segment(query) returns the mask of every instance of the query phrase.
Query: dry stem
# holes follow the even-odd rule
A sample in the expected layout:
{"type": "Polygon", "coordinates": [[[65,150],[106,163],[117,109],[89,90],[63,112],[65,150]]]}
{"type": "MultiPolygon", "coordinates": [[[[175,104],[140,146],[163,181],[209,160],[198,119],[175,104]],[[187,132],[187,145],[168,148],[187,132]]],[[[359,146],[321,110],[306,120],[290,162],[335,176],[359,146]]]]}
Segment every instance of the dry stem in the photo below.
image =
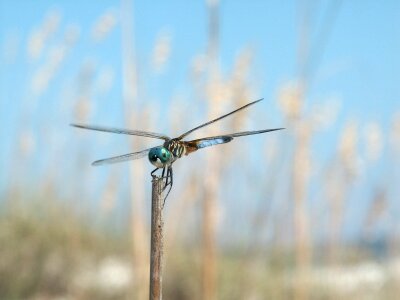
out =
{"type": "Polygon", "coordinates": [[[151,241],[150,264],[150,285],[149,300],[157,300],[162,299],[162,275],[163,253],[163,221],[162,217],[163,199],[163,194],[162,190],[163,186],[163,182],[162,178],[157,177],[153,175],[152,186],[152,200],[151,223],[151,241]]]}

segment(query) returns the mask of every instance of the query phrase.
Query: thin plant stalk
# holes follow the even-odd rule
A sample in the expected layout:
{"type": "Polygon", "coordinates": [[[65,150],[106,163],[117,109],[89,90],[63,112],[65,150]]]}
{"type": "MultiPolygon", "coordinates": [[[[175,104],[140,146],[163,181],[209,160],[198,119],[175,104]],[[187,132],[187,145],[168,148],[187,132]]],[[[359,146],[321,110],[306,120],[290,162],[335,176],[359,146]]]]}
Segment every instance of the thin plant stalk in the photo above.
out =
{"type": "Polygon", "coordinates": [[[164,226],[162,213],[163,207],[163,178],[153,176],[152,185],[152,199],[151,222],[151,239],[150,262],[150,281],[149,300],[157,300],[162,299],[162,276],[163,254],[163,226],[164,226]]]}
{"type": "MultiPolygon", "coordinates": [[[[129,166],[130,180],[135,180],[132,184],[133,188],[130,189],[131,204],[131,223],[133,268],[136,270],[136,280],[134,286],[134,299],[145,299],[147,296],[147,289],[148,267],[147,269],[148,254],[146,247],[147,230],[144,218],[144,209],[145,205],[144,198],[144,191],[141,185],[137,183],[137,179],[145,177],[143,167],[131,165],[129,166]]],[[[135,128],[138,123],[132,123],[143,121],[139,119],[137,114],[132,115],[128,112],[135,112],[139,111],[138,98],[138,93],[137,70],[135,56],[135,50],[133,8],[134,10],[133,0],[123,0],[121,3],[121,24],[122,44],[123,76],[122,78],[123,82],[122,86],[124,114],[125,122],[128,128],[135,128]]],[[[131,143],[135,143],[135,147],[140,148],[140,144],[134,139],[131,143]]]]}
{"type": "MultiPolygon", "coordinates": [[[[205,169],[208,175],[205,179],[205,189],[202,212],[202,256],[203,260],[202,265],[202,299],[211,300],[216,299],[217,258],[216,239],[216,217],[215,213],[217,204],[218,185],[220,168],[218,156],[216,153],[209,153],[207,157],[206,165],[205,169]]],[[[219,42],[219,8],[218,1],[208,1],[209,21],[209,43],[208,48],[210,81],[212,93],[209,96],[209,113],[211,113],[219,96],[220,86],[212,87],[215,82],[219,82],[219,64],[218,60],[219,42]]]]}

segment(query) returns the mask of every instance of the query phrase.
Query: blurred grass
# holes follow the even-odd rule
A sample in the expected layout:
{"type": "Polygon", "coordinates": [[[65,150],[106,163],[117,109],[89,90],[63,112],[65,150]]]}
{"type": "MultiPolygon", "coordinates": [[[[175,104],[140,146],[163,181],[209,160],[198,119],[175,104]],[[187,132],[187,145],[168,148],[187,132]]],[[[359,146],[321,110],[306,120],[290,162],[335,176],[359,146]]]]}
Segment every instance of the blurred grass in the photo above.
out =
{"type": "Polygon", "coordinates": [[[51,296],[74,293],[74,277],[84,265],[95,263],[109,255],[123,255],[126,248],[126,242],[111,234],[97,228],[80,212],[74,211],[63,202],[54,200],[36,198],[30,199],[23,203],[2,201],[0,220],[0,299],[25,299],[34,295],[51,296]]]}
{"type": "MultiPolygon", "coordinates": [[[[0,216],[0,299],[132,299],[135,275],[130,255],[131,242],[124,237],[114,233],[104,224],[94,224],[90,213],[83,213],[67,205],[64,201],[35,198],[27,199],[24,203],[3,201],[0,216]],[[131,274],[127,277],[120,274],[125,274],[131,274]]],[[[245,249],[229,247],[218,252],[218,282],[217,293],[218,299],[291,299],[295,293],[294,284],[296,269],[291,248],[269,248],[265,253],[256,255],[249,254],[245,249]]],[[[176,244],[169,249],[164,276],[164,299],[201,299],[200,295],[201,253],[195,245],[185,244],[176,244]]],[[[324,266],[322,255],[321,262],[316,263],[310,280],[311,290],[309,299],[361,299],[368,294],[373,299],[395,299],[399,277],[387,273],[387,278],[377,290],[374,286],[373,278],[368,288],[368,271],[359,285],[352,288],[349,280],[349,291],[339,289],[335,289],[335,281],[341,278],[330,275],[324,266]]],[[[339,259],[348,268],[358,268],[371,259],[373,254],[355,246],[348,248],[339,259]]],[[[367,267],[374,272],[388,272],[387,267],[373,271],[379,265],[367,267]]],[[[356,272],[344,269],[341,276],[350,276],[345,272],[356,272]]]]}

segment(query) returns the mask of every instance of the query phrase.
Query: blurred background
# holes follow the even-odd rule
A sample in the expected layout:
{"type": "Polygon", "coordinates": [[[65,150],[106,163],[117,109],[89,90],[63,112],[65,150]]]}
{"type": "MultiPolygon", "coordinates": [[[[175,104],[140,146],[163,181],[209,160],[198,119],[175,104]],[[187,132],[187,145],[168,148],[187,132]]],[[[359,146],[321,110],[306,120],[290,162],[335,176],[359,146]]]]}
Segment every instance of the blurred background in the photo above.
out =
{"type": "Polygon", "coordinates": [[[102,167],[91,167],[91,161],[159,145],[156,140],[75,129],[68,125],[73,122],[154,131],[176,136],[202,123],[256,99],[265,98],[261,103],[191,135],[192,139],[215,134],[286,126],[285,131],[236,139],[231,143],[199,151],[174,163],[174,186],[165,206],[165,263],[163,275],[164,299],[396,299],[399,292],[400,270],[400,167],[400,23],[400,2],[320,0],[278,1],[63,1],[22,1],[0,0],[0,288],[0,299],[148,299],[151,166],[146,159],[102,167]]]}

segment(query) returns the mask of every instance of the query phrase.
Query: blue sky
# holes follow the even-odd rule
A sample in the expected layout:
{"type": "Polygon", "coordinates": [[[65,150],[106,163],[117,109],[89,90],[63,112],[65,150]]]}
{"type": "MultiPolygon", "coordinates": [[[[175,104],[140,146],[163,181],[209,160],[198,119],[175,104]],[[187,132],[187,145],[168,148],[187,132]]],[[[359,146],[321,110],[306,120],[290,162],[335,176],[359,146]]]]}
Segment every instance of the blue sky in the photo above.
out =
{"type": "MultiPolygon", "coordinates": [[[[386,0],[384,4],[374,1],[339,1],[340,7],[315,74],[315,82],[309,94],[309,103],[317,103],[334,95],[342,103],[339,122],[351,117],[361,120],[375,120],[386,126],[393,112],[399,109],[400,86],[398,82],[400,66],[398,55],[400,51],[400,2],[386,0]]],[[[114,100],[121,97],[121,84],[120,80],[121,64],[120,29],[119,24],[100,45],[95,45],[88,39],[92,26],[99,16],[109,9],[119,10],[119,2],[105,0],[100,3],[67,1],[2,1],[0,3],[0,42],[2,53],[0,57],[1,98],[10,110],[4,115],[2,128],[14,125],[10,112],[17,114],[22,98],[30,97],[28,90],[21,89],[21,84],[26,84],[33,71],[41,62],[34,64],[27,62],[26,47],[28,35],[41,24],[47,13],[53,9],[61,13],[61,30],[69,25],[77,25],[80,31],[79,40],[50,86],[54,89],[42,96],[42,103],[51,102],[61,85],[77,71],[79,65],[86,60],[93,60],[114,68],[116,76],[114,87],[108,96],[114,100]],[[13,63],[7,63],[4,58],[5,44],[15,40],[17,51],[13,63]]],[[[207,13],[205,3],[198,1],[134,1],[134,19],[135,47],[140,81],[146,85],[146,96],[169,100],[174,94],[187,93],[187,81],[188,67],[195,56],[206,51],[207,43],[207,13]],[[165,72],[155,79],[149,72],[150,55],[159,31],[168,31],[172,38],[172,50],[170,60],[165,72]]],[[[273,109],[278,86],[297,77],[297,57],[298,31],[299,17],[298,10],[300,1],[222,1],[220,7],[220,57],[222,70],[228,73],[238,52],[249,46],[255,51],[255,62],[254,72],[260,97],[265,97],[273,109]]],[[[310,44],[315,43],[331,1],[322,1],[313,3],[313,17],[310,23],[310,44]]]]}
{"type": "MultiPolygon", "coordinates": [[[[400,5],[399,1],[385,1],[384,4],[373,1],[342,1],[338,14],[317,71],[318,85],[311,91],[311,97],[323,97],[331,93],[338,93],[343,103],[343,113],[362,118],[375,118],[382,122],[398,106],[400,90],[397,80],[400,65],[400,61],[397,56],[400,52],[399,29],[400,5]]],[[[222,69],[229,69],[236,55],[245,46],[249,45],[255,49],[257,64],[256,72],[265,79],[260,85],[260,94],[268,99],[275,97],[276,86],[296,76],[296,59],[298,27],[297,1],[222,1],[220,9],[221,23],[221,37],[220,54],[222,69]]],[[[207,35],[207,14],[204,3],[200,1],[134,1],[134,20],[137,57],[139,62],[148,60],[157,34],[164,29],[171,33],[173,42],[172,56],[166,75],[156,83],[160,94],[167,97],[177,89],[184,89],[188,63],[197,54],[205,51],[207,35]]],[[[2,45],[10,35],[16,35],[20,42],[18,62],[8,67],[1,59],[3,80],[11,75],[20,78],[26,71],[24,48],[27,36],[33,28],[38,26],[49,9],[58,9],[62,15],[62,24],[77,24],[81,30],[81,39],[87,37],[94,22],[106,9],[113,8],[118,10],[119,4],[114,1],[103,1],[94,5],[90,2],[60,1],[9,1],[1,0],[1,32],[0,41],[2,45]]],[[[91,47],[90,43],[80,41],[70,59],[77,61],[86,55],[103,60],[112,65],[117,65],[120,61],[119,57],[120,35],[118,26],[100,47],[91,47]]],[[[310,27],[311,44],[315,40],[330,2],[322,1],[316,4],[315,18],[310,27]]],[[[6,92],[15,89],[13,83],[6,80],[6,92]]]]}

